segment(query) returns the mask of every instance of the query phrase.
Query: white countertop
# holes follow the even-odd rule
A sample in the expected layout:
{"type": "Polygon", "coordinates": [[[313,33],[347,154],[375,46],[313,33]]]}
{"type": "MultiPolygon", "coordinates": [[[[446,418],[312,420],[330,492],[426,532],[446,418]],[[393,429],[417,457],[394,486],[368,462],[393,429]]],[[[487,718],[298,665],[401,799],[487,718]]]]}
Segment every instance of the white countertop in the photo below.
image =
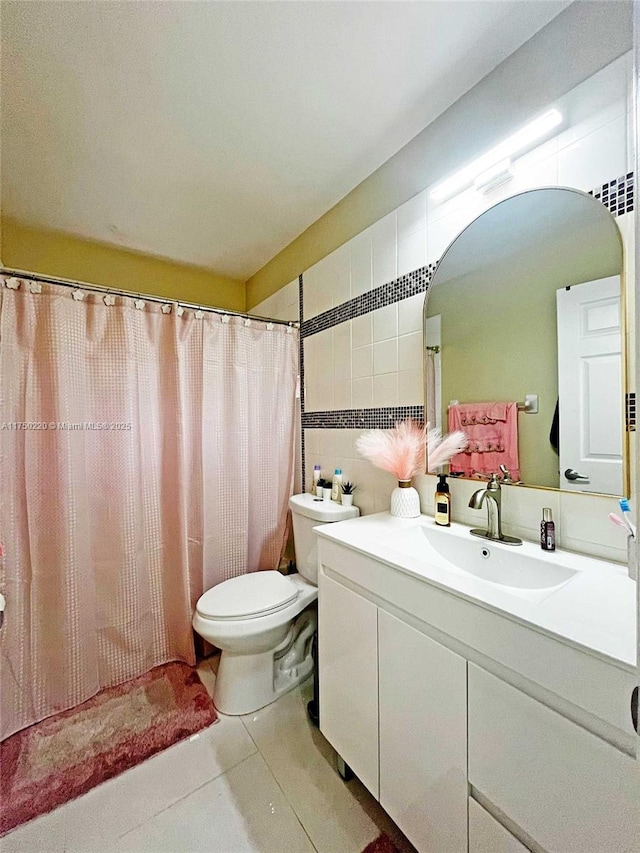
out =
{"type": "MultiPolygon", "coordinates": [[[[320,537],[342,544],[433,585],[534,628],[555,638],[607,659],[625,670],[634,672],[636,665],[636,583],[629,578],[625,566],[567,551],[543,552],[538,546],[526,541],[517,550],[551,563],[555,562],[576,569],[578,574],[568,582],[552,590],[539,601],[528,600],[505,587],[463,572],[453,572],[433,558],[419,559],[394,549],[394,535],[406,528],[418,524],[434,526],[433,517],[423,515],[418,519],[398,519],[385,512],[314,528],[320,537]]],[[[469,527],[453,523],[443,534],[468,535],[469,527]]],[[[493,548],[516,550],[512,547],[478,539],[493,548]]]]}

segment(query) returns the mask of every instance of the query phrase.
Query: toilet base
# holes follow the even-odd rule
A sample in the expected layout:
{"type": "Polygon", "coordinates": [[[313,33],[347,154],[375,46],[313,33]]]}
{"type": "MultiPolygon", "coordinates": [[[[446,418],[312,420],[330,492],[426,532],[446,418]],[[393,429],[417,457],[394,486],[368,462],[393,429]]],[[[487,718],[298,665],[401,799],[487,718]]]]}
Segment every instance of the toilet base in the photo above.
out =
{"type": "Polygon", "coordinates": [[[220,713],[233,716],[251,713],[271,703],[305,679],[313,671],[313,661],[311,651],[311,642],[317,626],[316,607],[311,607],[301,613],[292,624],[285,638],[275,649],[255,654],[244,654],[232,651],[222,651],[214,690],[214,703],[220,713]]]}

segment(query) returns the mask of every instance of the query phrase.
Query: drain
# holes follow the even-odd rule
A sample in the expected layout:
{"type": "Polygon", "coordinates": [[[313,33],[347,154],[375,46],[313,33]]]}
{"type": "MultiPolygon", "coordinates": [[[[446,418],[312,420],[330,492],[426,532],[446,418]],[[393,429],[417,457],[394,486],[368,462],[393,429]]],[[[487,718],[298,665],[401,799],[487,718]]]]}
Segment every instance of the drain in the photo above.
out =
{"type": "Polygon", "coordinates": [[[489,548],[485,547],[482,547],[480,552],[483,559],[487,559],[491,556],[491,552],[489,548]]]}

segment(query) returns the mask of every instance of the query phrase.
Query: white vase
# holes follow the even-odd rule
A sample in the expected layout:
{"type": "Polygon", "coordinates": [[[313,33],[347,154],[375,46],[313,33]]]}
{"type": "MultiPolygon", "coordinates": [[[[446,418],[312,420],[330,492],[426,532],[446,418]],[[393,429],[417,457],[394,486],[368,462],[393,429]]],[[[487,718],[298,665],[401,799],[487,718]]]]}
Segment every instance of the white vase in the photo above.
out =
{"type": "Polygon", "coordinates": [[[416,489],[412,487],[410,480],[404,481],[398,481],[398,487],[393,490],[391,494],[391,500],[390,515],[402,518],[414,518],[420,516],[420,506],[419,495],[416,489]]]}
{"type": "Polygon", "coordinates": [[[343,493],[341,497],[341,501],[342,505],[347,506],[352,506],[353,504],[353,494],[345,494],[343,493]]]}

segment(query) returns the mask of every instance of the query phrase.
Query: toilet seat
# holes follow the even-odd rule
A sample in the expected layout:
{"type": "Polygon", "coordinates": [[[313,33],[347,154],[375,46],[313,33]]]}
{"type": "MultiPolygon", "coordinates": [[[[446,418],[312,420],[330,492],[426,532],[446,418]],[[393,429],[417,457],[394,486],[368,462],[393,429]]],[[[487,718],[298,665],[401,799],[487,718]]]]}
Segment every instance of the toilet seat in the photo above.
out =
{"type": "Polygon", "coordinates": [[[260,571],[232,578],[221,583],[204,593],[197,602],[196,612],[204,619],[225,621],[247,620],[265,616],[278,611],[288,606],[298,597],[299,591],[298,586],[278,571],[260,571]]]}

